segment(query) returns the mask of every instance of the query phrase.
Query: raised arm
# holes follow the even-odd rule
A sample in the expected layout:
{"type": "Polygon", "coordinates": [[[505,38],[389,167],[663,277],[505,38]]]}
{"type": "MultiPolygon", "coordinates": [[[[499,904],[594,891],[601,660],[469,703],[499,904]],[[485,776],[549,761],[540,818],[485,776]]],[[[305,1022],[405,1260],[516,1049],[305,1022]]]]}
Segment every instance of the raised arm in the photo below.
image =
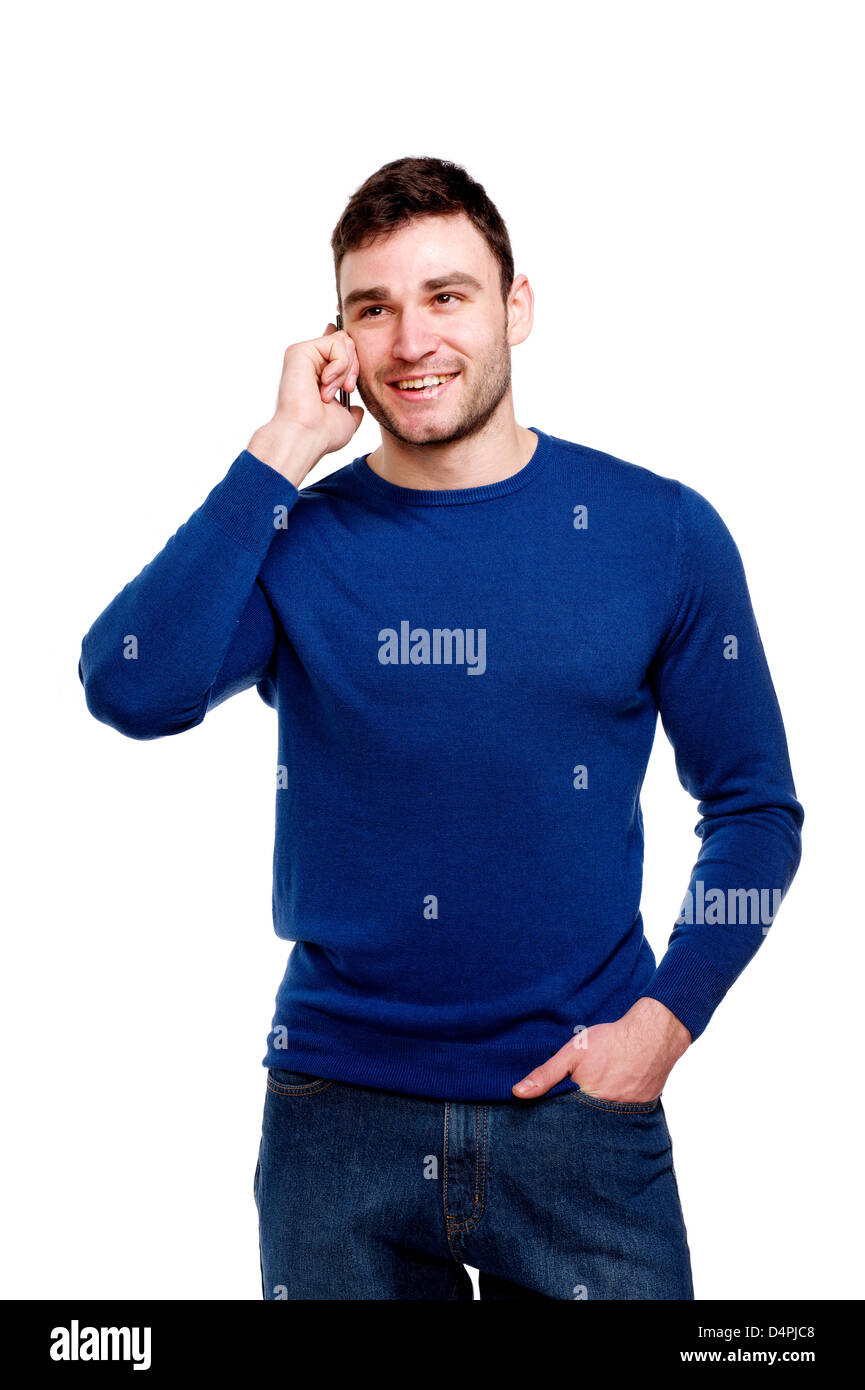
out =
{"type": "Polygon", "coordinates": [[[270,422],[257,431],[201,505],[148,564],[120,592],[94,622],[83,639],[78,669],[88,709],[96,718],[128,736],[144,740],[178,733],[200,724],[211,707],[264,678],[274,659],[277,632],[270,607],[258,580],[267,552],[297,501],[302,479],[326,453],[344,446],[356,430],[364,411],[355,405],[350,412],[334,400],[335,389],[356,382],[357,360],[352,340],[330,325],[322,338],[296,344],[286,350],[276,412],[270,422]]]}

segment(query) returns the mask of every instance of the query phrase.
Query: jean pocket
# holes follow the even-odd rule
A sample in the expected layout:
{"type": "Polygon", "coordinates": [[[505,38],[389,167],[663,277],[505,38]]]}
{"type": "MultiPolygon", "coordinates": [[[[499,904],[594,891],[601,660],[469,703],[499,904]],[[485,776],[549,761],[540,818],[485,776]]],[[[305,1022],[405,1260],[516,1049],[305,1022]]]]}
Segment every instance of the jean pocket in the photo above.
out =
{"type": "Polygon", "coordinates": [[[277,1095],[307,1096],[317,1094],[334,1084],[332,1080],[285,1069],[269,1068],[267,1074],[267,1089],[277,1095]]]}
{"type": "Polygon", "coordinates": [[[587,1106],[613,1113],[630,1114],[651,1114],[658,1110],[661,1099],[660,1095],[654,1099],[646,1102],[624,1102],[607,1099],[595,1096],[576,1088],[572,1094],[572,1098],[587,1106]]]}

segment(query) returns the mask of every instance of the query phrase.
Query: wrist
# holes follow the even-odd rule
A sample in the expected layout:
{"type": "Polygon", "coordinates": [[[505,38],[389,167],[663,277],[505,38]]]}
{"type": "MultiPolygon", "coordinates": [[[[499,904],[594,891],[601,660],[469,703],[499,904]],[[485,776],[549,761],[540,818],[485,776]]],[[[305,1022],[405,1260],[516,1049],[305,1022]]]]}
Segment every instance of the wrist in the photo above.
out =
{"type": "Polygon", "coordinates": [[[318,442],[304,427],[274,419],[255,431],[246,447],[248,452],[286,477],[298,489],[303,480],[325,453],[318,442]]]}
{"type": "Polygon", "coordinates": [[[684,1054],[692,1041],[690,1032],[674,1013],[664,1004],[649,996],[641,996],[632,1007],[632,1011],[646,1021],[658,1034],[666,1046],[678,1057],[684,1054]]]}

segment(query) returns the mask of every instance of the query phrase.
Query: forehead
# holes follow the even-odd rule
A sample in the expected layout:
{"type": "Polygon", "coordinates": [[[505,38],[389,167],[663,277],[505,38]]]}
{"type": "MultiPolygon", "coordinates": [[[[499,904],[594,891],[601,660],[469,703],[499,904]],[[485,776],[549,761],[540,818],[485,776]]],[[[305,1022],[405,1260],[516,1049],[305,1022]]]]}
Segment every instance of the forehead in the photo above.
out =
{"type": "Polygon", "coordinates": [[[368,246],[347,252],[340,266],[340,288],[343,298],[354,290],[372,285],[389,287],[394,293],[413,290],[421,280],[457,270],[473,273],[484,285],[490,283],[495,273],[495,260],[486,241],[465,213],[442,216],[424,216],[377,238],[368,246]]]}

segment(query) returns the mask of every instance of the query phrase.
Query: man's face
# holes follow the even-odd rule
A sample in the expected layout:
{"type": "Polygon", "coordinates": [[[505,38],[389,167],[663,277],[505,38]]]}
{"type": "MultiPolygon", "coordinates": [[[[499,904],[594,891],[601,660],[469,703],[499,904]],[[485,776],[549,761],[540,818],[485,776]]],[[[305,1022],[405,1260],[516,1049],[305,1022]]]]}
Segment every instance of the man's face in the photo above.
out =
{"type": "Polygon", "coordinates": [[[370,247],[345,254],[340,273],[343,325],[356,346],[359,362],[357,389],[366,409],[393,437],[412,445],[449,443],[476,433],[489,419],[509,389],[511,376],[506,307],[502,298],[499,265],[483,237],[464,214],[424,217],[377,239],[370,247]],[[401,389],[393,383],[455,373],[447,383],[416,389],[401,389]]]}

